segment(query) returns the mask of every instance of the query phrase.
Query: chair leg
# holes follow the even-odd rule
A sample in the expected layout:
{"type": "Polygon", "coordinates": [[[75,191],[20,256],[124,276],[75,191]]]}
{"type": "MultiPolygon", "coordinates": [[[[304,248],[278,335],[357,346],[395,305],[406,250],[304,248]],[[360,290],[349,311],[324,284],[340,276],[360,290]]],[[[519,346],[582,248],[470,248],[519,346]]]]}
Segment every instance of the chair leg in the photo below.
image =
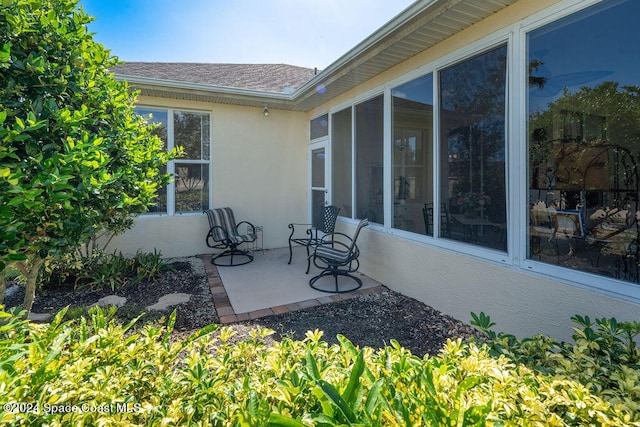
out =
{"type": "Polygon", "coordinates": [[[307,268],[305,274],[308,274],[310,270],[311,258],[314,256],[312,255],[308,255],[307,258],[307,268]]]}
{"type": "Polygon", "coordinates": [[[225,251],[212,257],[211,263],[217,266],[226,267],[238,266],[247,264],[253,261],[254,257],[246,251],[236,249],[238,248],[233,248],[225,251]],[[243,262],[234,263],[234,256],[242,256],[248,258],[243,262]],[[226,257],[230,257],[229,263],[219,263],[218,260],[226,257]]]}
{"type": "Polygon", "coordinates": [[[290,239],[289,242],[289,257],[288,264],[291,264],[292,258],[292,244],[290,239]]]}
{"type": "Polygon", "coordinates": [[[310,252],[310,245],[308,244],[306,245],[307,259],[307,268],[305,274],[308,274],[310,270],[311,259],[312,255],[310,252]]]}
{"type": "Polygon", "coordinates": [[[322,292],[331,293],[344,293],[354,291],[358,289],[362,286],[362,282],[359,278],[354,276],[347,272],[336,269],[328,269],[323,271],[309,280],[309,285],[314,289],[322,292]],[[320,279],[327,276],[333,276],[335,284],[335,290],[324,289],[316,285],[316,282],[320,279]],[[340,276],[343,277],[347,277],[351,279],[356,283],[355,287],[351,287],[347,289],[340,289],[338,277],[340,276]]]}

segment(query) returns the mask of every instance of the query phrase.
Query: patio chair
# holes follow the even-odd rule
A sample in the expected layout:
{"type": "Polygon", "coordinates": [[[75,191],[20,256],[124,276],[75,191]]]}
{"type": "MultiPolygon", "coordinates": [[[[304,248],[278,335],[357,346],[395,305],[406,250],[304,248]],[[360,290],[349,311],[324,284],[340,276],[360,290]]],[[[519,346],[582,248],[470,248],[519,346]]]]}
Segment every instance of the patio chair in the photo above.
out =
{"type": "Polygon", "coordinates": [[[287,226],[292,230],[289,237],[289,250],[290,254],[288,264],[291,264],[292,258],[292,244],[298,244],[306,247],[307,257],[307,268],[306,273],[308,273],[310,268],[310,262],[311,248],[319,244],[324,235],[330,234],[334,232],[336,221],[340,208],[331,205],[322,207],[314,216],[313,220],[313,224],[301,224],[291,223],[287,226]],[[300,234],[294,237],[296,225],[298,229],[305,228],[305,235],[303,236],[300,234]]]}
{"type": "Polygon", "coordinates": [[[237,266],[247,264],[253,261],[253,257],[248,251],[237,249],[243,243],[255,242],[256,238],[255,226],[246,220],[236,224],[232,208],[227,207],[203,211],[208,217],[210,228],[206,238],[206,243],[208,247],[216,249],[224,249],[224,251],[212,257],[211,263],[218,266],[237,266]],[[247,224],[247,233],[242,233],[238,228],[243,224],[247,224]],[[220,263],[219,260],[229,257],[229,263],[220,263]],[[242,262],[234,262],[234,257],[241,257],[242,262]]]}
{"type": "MultiPolygon", "coordinates": [[[[425,203],[423,209],[423,214],[425,225],[426,235],[433,235],[434,232],[433,227],[433,220],[434,212],[433,203],[425,203]]],[[[440,237],[451,237],[450,229],[449,224],[449,214],[445,203],[441,203],[440,214],[440,228],[441,232],[440,237]]]]}
{"type": "Polygon", "coordinates": [[[369,224],[368,219],[362,219],[358,225],[352,238],[343,233],[335,232],[331,235],[324,236],[331,237],[331,240],[325,239],[320,244],[316,246],[312,257],[314,265],[323,271],[309,280],[309,285],[319,291],[333,293],[341,293],[353,291],[361,287],[362,283],[361,279],[351,274],[357,271],[359,267],[359,262],[358,260],[360,252],[356,243],[358,237],[362,229],[369,224]],[[330,275],[334,278],[335,290],[320,287],[317,282],[322,278],[330,275]],[[344,288],[340,288],[339,279],[340,275],[351,279],[355,282],[355,286],[344,288]]]}

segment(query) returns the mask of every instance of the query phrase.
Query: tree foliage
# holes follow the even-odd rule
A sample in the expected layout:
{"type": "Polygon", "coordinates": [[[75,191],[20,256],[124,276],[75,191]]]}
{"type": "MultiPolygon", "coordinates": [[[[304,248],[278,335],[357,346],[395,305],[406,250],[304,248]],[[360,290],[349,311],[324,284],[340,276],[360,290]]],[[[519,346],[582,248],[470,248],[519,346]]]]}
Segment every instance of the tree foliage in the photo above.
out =
{"type": "MultiPolygon", "coordinates": [[[[169,176],[160,172],[160,168],[169,158],[160,139],[153,135],[143,118],[136,116],[133,109],[136,94],[129,91],[126,83],[115,80],[109,68],[118,62],[103,46],[95,42],[85,26],[93,19],[78,7],[78,0],[3,0],[0,11],[0,272],[9,263],[16,263],[23,272],[37,275],[41,259],[69,251],[88,241],[97,231],[130,227],[130,214],[145,211],[151,203],[158,188],[169,181],[169,176]]],[[[30,307],[28,290],[25,305],[26,310],[30,307]]]]}

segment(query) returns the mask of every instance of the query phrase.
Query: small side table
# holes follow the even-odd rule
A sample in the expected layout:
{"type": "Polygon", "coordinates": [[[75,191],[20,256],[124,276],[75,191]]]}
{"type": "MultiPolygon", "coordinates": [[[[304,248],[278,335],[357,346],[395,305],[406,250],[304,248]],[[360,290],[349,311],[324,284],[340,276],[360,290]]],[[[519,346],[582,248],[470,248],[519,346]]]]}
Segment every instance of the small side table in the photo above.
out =
{"type": "MultiPolygon", "coordinates": [[[[255,226],[255,230],[256,238],[253,242],[247,244],[246,250],[252,253],[259,251],[264,252],[263,241],[263,226],[255,226]]],[[[247,233],[251,233],[251,228],[247,225],[247,233]]]]}

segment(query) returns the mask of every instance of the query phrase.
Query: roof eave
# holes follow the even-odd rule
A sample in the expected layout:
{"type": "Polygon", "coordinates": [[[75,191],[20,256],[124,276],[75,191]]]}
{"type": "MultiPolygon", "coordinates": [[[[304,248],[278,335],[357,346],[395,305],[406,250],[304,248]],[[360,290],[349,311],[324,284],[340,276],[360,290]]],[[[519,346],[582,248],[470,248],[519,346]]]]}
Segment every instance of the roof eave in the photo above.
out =
{"type": "Polygon", "coordinates": [[[321,105],[429,48],[434,46],[466,28],[511,5],[520,0],[484,0],[480,3],[473,0],[419,0],[410,6],[333,63],[298,88],[291,94],[269,92],[130,76],[117,75],[121,80],[126,80],[134,87],[142,89],[143,94],[184,99],[260,107],[267,103],[270,108],[307,112],[321,105]]]}
{"type": "Polygon", "coordinates": [[[126,81],[130,87],[141,91],[142,95],[156,96],[177,99],[185,99],[257,107],[263,107],[266,103],[271,108],[292,109],[293,94],[278,93],[248,89],[219,86],[171,80],[120,74],[113,74],[117,80],[126,81]]]}

